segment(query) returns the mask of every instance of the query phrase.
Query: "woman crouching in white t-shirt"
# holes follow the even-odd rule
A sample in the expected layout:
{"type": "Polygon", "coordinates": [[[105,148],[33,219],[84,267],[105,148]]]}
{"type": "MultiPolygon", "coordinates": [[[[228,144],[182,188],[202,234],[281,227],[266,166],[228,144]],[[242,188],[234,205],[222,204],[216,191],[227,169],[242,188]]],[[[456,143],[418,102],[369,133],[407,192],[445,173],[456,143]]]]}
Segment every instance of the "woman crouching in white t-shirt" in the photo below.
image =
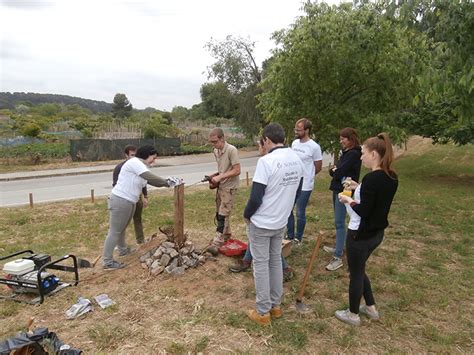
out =
{"type": "Polygon", "coordinates": [[[117,183],[112,190],[108,203],[109,215],[109,228],[107,236],[104,243],[103,262],[103,268],[110,270],[122,268],[126,265],[113,259],[113,253],[116,246],[119,248],[119,256],[124,256],[130,253],[131,249],[126,245],[125,236],[125,231],[129,223],[133,216],[136,204],[144,187],[148,184],[158,187],[172,187],[176,185],[178,179],[174,178],[164,179],[150,172],[148,168],[154,161],[157,157],[157,152],[153,146],[147,145],[138,149],[135,157],[128,160],[123,166],[119,175],[117,183]]]}

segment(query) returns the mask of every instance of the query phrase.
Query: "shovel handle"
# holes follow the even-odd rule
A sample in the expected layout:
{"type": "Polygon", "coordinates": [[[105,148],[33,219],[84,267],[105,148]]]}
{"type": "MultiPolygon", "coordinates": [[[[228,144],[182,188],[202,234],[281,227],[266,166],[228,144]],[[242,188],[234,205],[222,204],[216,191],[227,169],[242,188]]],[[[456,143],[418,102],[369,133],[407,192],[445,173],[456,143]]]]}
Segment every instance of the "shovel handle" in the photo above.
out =
{"type": "Polygon", "coordinates": [[[97,256],[94,260],[91,265],[93,266],[91,267],[95,267],[96,263],[98,262],[101,257],[101,255],[100,255],[98,256],[97,256]]]}
{"type": "Polygon", "coordinates": [[[314,263],[317,257],[317,256],[320,246],[322,239],[322,234],[319,234],[316,243],[315,247],[313,250],[309,264],[305,274],[301,288],[297,296],[297,301],[301,302],[301,301],[303,297],[306,285],[312,269],[314,263]]]}

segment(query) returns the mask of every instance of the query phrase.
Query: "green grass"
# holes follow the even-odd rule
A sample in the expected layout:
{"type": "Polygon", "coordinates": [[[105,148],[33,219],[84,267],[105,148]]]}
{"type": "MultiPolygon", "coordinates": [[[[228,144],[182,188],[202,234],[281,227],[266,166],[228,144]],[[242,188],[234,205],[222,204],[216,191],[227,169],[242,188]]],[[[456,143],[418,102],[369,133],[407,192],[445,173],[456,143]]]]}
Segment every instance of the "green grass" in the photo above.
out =
{"type": "MultiPolygon", "coordinates": [[[[318,178],[307,210],[309,217],[303,247],[293,249],[287,261],[296,270],[296,277],[285,285],[284,316],[269,327],[262,328],[248,320],[243,312],[254,305],[255,292],[251,273],[229,274],[226,268],[235,261],[222,257],[179,278],[164,275],[152,280],[141,273],[139,266],[111,276],[90,276],[78,290],[72,288],[36,309],[8,302],[0,306],[0,337],[7,337],[20,329],[31,312],[60,335],[68,335],[76,342],[72,345],[87,351],[132,352],[144,343],[154,350],[162,349],[170,353],[221,353],[229,351],[239,353],[326,353],[343,352],[370,353],[401,352],[472,353],[474,289],[473,211],[474,201],[474,146],[424,146],[395,161],[400,183],[389,218],[391,225],[386,231],[384,241],[368,261],[367,268],[382,317],[381,322],[371,322],[364,318],[362,328],[351,328],[335,320],[333,311],[347,306],[348,277],[345,267],[332,273],[323,270],[330,257],[321,251],[305,290],[304,301],[314,311],[304,318],[295,312],[293,305],[319,230],[325,233],[324,245],[331,245],[334,241],[333,219],[328,173],[324,170],[318,178]],[[76,292],[89,296],[107,292],[117,303],[112,312],[96,311],[81,321],[64,324],[62,314],[77,298],[76,292]]],[[[44,205],[33,208],[5,208],[0,215],[0,247],[1,255],[28,248],[58,256],[73,252],[80,256],[97,255],[101,252],[108,221],[105,199],[92,205],[88,199],[44,205]]],[[[193,239],[204,245],[213,234],[214,196],[208,189],[189,190],[185,189],[185,228],[193,239]]],[[[154,192],[151,196],[151,204],[144,212],[145,235],[150,235],[173,218],[173,194],[154,192]]],[[[237,194],[232,222],[234,236],[245,241],[245,226],[240,218],[250,191],[243,183],[237,194]]],[[[128,230],[129,240],[133,240],[133,227],[128,230]]]]}

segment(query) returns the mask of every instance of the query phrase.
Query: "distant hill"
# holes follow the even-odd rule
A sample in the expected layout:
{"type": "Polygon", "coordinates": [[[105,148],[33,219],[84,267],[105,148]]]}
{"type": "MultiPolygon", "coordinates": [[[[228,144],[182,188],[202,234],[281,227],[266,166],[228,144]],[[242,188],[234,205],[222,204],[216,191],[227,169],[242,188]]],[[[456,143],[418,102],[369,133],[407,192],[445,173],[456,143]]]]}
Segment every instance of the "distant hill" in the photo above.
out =
{"type": "Polygon", "coordinates": [[[30,93],[16,92],[12,93],[8,92],[0,92],[0,109],[14,109],[16,105],[23,103],[30,103],[34,105],[45,103],[53,103],[71,105],[76,104],[88,109],[95,113],[111,112],[112,104],[101,101],[79,98],[81,97],[74,97],[66,95],[48,94],[30,93]]]}

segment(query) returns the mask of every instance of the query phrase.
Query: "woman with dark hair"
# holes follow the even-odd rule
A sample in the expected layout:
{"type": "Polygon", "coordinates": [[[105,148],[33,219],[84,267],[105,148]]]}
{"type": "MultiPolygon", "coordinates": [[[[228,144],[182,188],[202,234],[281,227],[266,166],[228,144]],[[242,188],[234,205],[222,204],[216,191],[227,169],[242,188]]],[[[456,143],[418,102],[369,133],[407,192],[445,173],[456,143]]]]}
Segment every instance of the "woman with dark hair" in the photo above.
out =
{"type": "Polygon", "coordinates": [[[108,234],[104,242],[103,263],[103,268],[110,270],[122,268],[126,265],[113,259],[113,253],[116,246],[118,247],[120,256],[124,256],[130,254],[132,250],[126,245],[125,236],[125,230],[134,214],[136,204],[140,197],[143,188],[148,184],[158,187],[168,186],[173,187],[179,183],[179,179],[175,178],[164,179],[150,172],[149,168],[157,157],[157,152],[153,146],[148,145],[138,148],[135,156],[126,161],[122,167],[116,184],[113,188],[108,202],[109,216],[109,227],[108,234]]]}
{"type": "Polygon", "coordinates": [[[393,161],[393,152],[391,142],[386,133],[382,133],[374,137],[370,138],[365,141],[362,148],[362,155],[361,159],[364,166],[371,170],[362,180],[361,184],[351,182],[351,188],[355,190],[354,199],[339,193],[339,202],[346,204],[351,217],[347,234],[347,257],[350,275],[349,292],[349,309],[335,312],[336,318],[351,325],[360,325],[359,312],[374,320],[379,320],[380,316],[376,308],[370,281],[365,272],[366,263],[370,255],[382,242],[384,235],[384,230],[388,225],[388,216],[392,202],[398,187],[398,178],[391,166],[393,161]],[[360,305],[362,295],[365,300],[365,305],[360,305]]]}
{"type": "Polygon", "coordinates": [[[329,172],[332,178],[329,189],[333,191],[333,204],[336,235],[335,248],[324,246],[323,250],[334,255],[331,261],[326,267],[327,270],[332,271],[336,270],[343,266],[342,257],[346,239],[346,224],[345,226],[346,210],[344,204],[340,203],[338,199],[338,194],[343,191],[343,182],[349,178],[353,181],[359,181],[361,165],[360,156],[361,158],[361,150],[357,133],[354,128],[346,127],[341,130],[339,136],[339,140],[342,147],[342,153],[335,167],[329,170],[329,172]]]}

